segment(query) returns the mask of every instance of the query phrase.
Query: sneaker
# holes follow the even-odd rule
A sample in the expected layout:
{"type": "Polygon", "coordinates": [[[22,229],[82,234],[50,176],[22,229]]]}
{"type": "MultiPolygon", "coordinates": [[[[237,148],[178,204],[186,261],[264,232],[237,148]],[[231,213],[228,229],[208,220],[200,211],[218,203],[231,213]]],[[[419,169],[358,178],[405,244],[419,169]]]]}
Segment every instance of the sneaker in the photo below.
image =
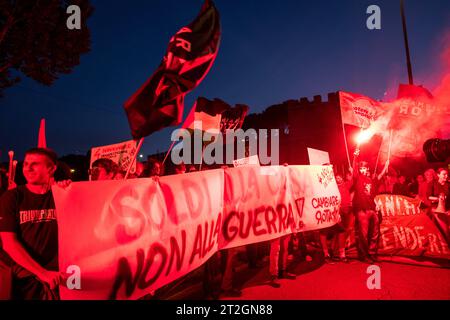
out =
{"type": "Polygon", "coordinates": [[[281,285],[276,276],[271,276],[271,278],[269,284],[271,286],[274,288],[280,288],[281,286],[281,285]]]}
{"type": "Polygon", "coordinates": [[[285,279],[294,280],[296,279],[296,275],[288,272],[286,271],[280,271],[279,273],[279,277],[277,278],[281,279],[285,279]]]}

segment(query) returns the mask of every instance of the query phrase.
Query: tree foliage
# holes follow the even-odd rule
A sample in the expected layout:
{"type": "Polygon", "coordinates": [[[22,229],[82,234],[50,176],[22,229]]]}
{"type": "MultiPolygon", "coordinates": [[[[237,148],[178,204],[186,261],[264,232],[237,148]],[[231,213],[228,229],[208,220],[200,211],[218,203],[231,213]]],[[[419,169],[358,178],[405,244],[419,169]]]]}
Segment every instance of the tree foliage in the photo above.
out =
{"type": "Polygon", "coordinates": [[[13,85],[21,79],[13,74],[21,73],[45,85],[51,85],[62,74],[69,74],[74,67],[80,63],[80,56],[90,51],[90,32],[86,23],[92,13],[93,9],[88,0],[0,0],[0,96],[4,89],[13,85]],[[67,19],[71,16],[66,12],[69,5],[78,5],[81,10],[81,29],[69,30],[66,25],[67,19]]]}

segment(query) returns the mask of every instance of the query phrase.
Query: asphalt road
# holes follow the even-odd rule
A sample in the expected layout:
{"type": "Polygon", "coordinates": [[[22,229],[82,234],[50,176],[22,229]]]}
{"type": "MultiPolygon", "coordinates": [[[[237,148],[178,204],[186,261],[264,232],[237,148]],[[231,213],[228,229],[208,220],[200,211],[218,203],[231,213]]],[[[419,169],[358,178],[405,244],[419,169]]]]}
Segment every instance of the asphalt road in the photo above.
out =
{"type": "MultiPolygon", "coordinates": [[[[235,285],[241,288],[242,297],[228,297],[220,296],[219,300],[359,300],[450,300],[450,268],[440,268],[382,261],[378,263],[380,279],[379,280],[380,288],[369,289],[367,285],[368,278],[373,276],[373,271],[368,270],[369,265],[353,259],[348,263],[325,264],[319,252],[313,253],[312,261],[290,261],[290,270],[298,276],[295,280],[281,279],[281,288],[273,288],[268,284],[269,276],[267,257],[260,269],[249,269],[245,263],[240,263],[236,268],[235,285]]],[[[165,292],[159,299],[180,300],[200,300],[204,299],[202,284],[203,269],[199,268],[194,274],[165,292]]]]}

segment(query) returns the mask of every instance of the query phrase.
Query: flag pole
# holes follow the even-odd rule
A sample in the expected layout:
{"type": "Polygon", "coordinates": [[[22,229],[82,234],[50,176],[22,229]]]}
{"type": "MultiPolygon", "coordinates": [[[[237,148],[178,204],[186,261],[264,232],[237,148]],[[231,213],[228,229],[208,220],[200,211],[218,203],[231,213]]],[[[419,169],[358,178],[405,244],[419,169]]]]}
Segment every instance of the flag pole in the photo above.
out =
{"type": "Polygon", "coordinates": [[[136,149],[135,155],[129,165],[125,176],[124,179],[125,181],[128,178],[131,168],[136,161],[136,159],[144,140],[144,138],[140,138],[138,145],[136,149]]]}
{"type": "Polygon", "coordinates": [[[8,152],[9,160],[8,177],[8,189],[9,191],[12,187],[14,182],[13,177],[14,173],[13,172],[13,164],[14,150],[13,152],[12,150],[8,152]]]}
{"type": "Polygon", "coordinates": [[[380,145],[380,146],[377,157],[375,165],[374,173],[376,176],[377,168],[378,164],[381,151],[381,149],[383,145],[383,140],[385,139],[383,139],[380,145]]]}
{"type": "MultiPolygon", "coordinates": [[[[390,164],[391,149],[392,141],[392,131],[394,130],[390,129],[389,147],[388,148],[388,157],[387,159],[390,164]]],[[[388,168],[389,170],[389,166],[388,164],[388,168]]]]}
{"type": "Polygon", "coordinates": [[[347,159],[348,159],[349,169],[351,166],[351,164],[348,148],[346,134],[344,125],[343,121],[341,121],[342,125],[343,133],[343,137],[346,151],[347,159]]]}
{"type": "MultiPolygon", "coordinates": [[[[195,116],[196,102],[194,102],[193,106],[192,106],[190,111],[188,114],[188,115],[182,124],[181,128],[185,128],[186,122],[190,119],[195,119],[195,116]]],[[[162,163],[163,167],[170,153],[170,152],[174,146],[176,141],[172,141],[172,142],[166,154],[162,163]]]]}
{"type": "Polygon", "coordinates": [[[175,141],[172,141],[172,145],[171,143],[170,147],[167,152],[162,163],[162,165],[163,167],[165,163],[173,147],[174,147],[175,141]]]}
{"type": "Polygon", "coordinates": [[[405,14],[404,9],[404,1],[400,0],[400,6],[402,22],[403,30],[404,42],[406,54],[407,66],[409,82],[410,85],[413,85],[413,78],[411,62],[410,54],[407,31],[405,14]]]}

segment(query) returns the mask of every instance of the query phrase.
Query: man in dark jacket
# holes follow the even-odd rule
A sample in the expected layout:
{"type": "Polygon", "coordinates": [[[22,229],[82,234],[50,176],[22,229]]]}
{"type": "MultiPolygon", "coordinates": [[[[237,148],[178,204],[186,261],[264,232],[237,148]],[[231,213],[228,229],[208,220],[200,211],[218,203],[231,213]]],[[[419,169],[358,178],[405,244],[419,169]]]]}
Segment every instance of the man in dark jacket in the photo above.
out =
{"type": "MultiPolygon", "coordinates": [[[[379,234],[380,220],[376,208],[374,200],[377,188],[377,184],[387,170],[389,164],[388,160],[383,170],[378,176],[371,177],[369,166],[367,161],[360,161],[353,169],[354,173],[353,178],[353,189],[354,191],[353,206],[355,214],[355,234],[357,242],[358,254],[360,260],[367,263],[372,264],[377,260],[377,254],[379,234]]],[[[355,165],[359,154],[359,150],[355,150],[355,165]]]]}

